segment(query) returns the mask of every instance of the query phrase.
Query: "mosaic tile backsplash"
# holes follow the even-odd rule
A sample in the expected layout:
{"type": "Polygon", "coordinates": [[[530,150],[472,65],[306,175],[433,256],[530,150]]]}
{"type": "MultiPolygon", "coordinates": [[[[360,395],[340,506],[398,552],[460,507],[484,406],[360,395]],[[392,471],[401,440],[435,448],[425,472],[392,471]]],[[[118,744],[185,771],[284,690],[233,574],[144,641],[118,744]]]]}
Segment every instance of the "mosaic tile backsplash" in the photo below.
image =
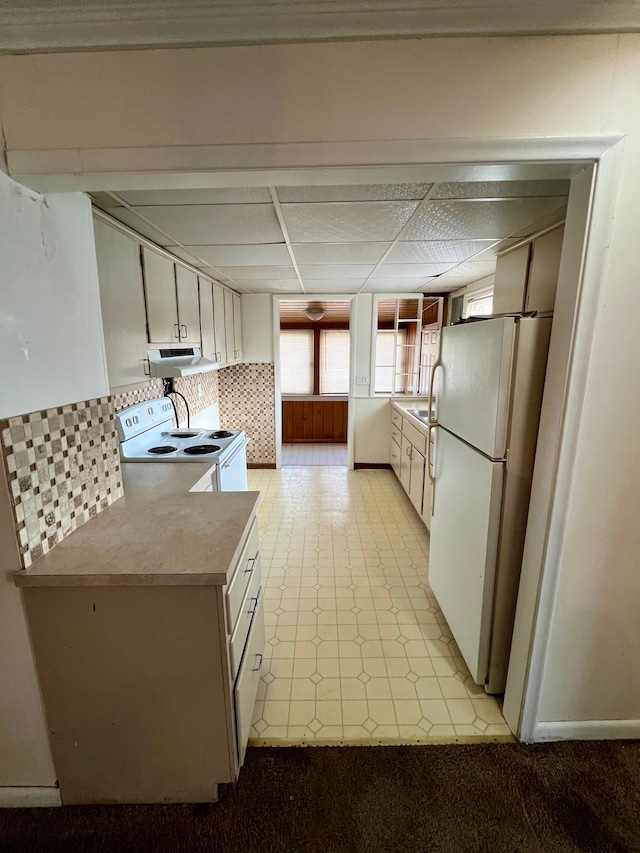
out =
{"type": "Polygon", "coordinates": [[[119,458],[118,442],[111,399],[107,397],[10,418],[0,421],[0,433],[2,437],[2,457],[6,472],[22,564],[26,568],[90,518],[122,496],[123,492],[119,458]]]}
{"type": "MultiPolygon", "coordinates": [[[[22,565],[26,568],[80,526],[123,495],[118,438],[114,419],[115,413],[133,404],[162,396],[162,380],[153,379],[144,385],[116,395],[0,420],[2,459],[5,468],[22,565]]],[[[275,462],[275,427],[273,389],[273,365],[237,365],[222,371],[177,379],[174,386],[187,400],[191,414],[195,415],[219,402],[219,384],[230,397],[225,403],[225,424],[235,428],[245,428],[253,440],[248,449],[256,462],[275,462]]],[[[184,403],[174,395],[181,422],[186,416],[184,403]]]]}
{"type": "Polygon", "coordinates": [[[276,457],[275,413],[275,382],[274,365],[267,363],[250,363],[230,366],[219,372],[220,412],[221,428],[231,428],[244,429],[251,441],[247,449],[247,464],[275,465],[276,457]]]}

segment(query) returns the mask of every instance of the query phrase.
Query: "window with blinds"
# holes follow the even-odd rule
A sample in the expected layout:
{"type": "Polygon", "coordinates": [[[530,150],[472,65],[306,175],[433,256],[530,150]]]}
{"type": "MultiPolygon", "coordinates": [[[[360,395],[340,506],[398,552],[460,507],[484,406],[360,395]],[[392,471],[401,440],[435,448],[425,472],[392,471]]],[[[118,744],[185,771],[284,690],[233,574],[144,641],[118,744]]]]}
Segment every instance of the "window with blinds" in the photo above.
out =
{"type": "Polygon", "coordinates": [[[319,394],[349,394],[350,349],[350,332],[346,330],[320,330],[319,394]]]}
{"type": "Polygon", "coordinates": [[[281,394],[289,394],[312,395],[314,391],[314,332],[310,330],[282,330],[280,336],[281,394]]]}

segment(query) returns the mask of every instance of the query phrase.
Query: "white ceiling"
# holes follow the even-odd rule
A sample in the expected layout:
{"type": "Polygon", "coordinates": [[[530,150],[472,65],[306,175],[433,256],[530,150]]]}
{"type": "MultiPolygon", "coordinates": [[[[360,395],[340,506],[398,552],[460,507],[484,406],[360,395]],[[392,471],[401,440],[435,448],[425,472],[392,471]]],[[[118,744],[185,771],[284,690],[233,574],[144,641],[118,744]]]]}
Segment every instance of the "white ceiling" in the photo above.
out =
{"type": "Polygon", "coordinates": [[[332,294],[366,292],[447,292],[493,274],[497,252],[564,217],[569,184],[568,180],[514,180],[506,181],[365,184],[177,190],[126,191],[94,194],[95,203],[114,217],[212,277],[241,292],[332,294]]]}
{"type": "Polygon", "coordinates": [[[423,0],[334,0],[192,0],[120,0],[98,3],[93,0],[3,0],[0,9],[0,49],[9,52],[114,48],[118,47],[240,44],[342,39],[385,38],[464,35],[487,35],[619,32],[640,30],[640,4],[634,0],[423,0]]]}

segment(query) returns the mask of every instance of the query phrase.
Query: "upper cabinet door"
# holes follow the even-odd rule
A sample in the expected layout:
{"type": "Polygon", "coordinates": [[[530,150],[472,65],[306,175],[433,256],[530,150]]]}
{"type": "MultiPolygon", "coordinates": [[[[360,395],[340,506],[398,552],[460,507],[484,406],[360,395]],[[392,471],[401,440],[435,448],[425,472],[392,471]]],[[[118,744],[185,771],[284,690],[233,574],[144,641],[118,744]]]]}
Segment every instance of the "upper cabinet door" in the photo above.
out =
{"type": "Polygon", "coordinates": [[[222,365],[227,364],[227,350],[226,337],[224,289],[218,283],[212,283],[214,323],[216,354],[216,360],[222,365]]]}
{"type": "Polygon", "coordinates": [[[233,295],[231,291],[224,289],[224,306],[225,328],[226,352],[226,357],[225,361],[228,365],[234,363],[236,347],[235,342],[235,332],[233,308],[233,295]]]}
{"type": "Polygon", "coordinates": [[[176,295],[175,266],[170,260],[143,245],[142,250],[143,267],[147,309],[148,337],[149,342],[153,344],[161,344],[176,343],[180,340],[176,295]]]}
{"type": "Polygon", "coordinates": [[[95,217],[94,228],[102,315],[109,382],[111,389],[144,381],[146,376],[144,367],[148,348],[144,299],[139,250],[139,245],[135,240],[95,217]]]}
{"type": "Polygon", "coordinates": [[[497,258],[496,267],[492,314],[519,313],[525,311],[525,299],[527,284],[530,255],[530,243],[497,258]]]}
{"type": "Polygon", "coordinates": [[[564,225],[536,239],[533,244],[526,304],[526,310],[547,313],[554,310],[564,230],[564,225]]]}
{"type": "Polygon", "coordinates": [[[214,320],[212,285],[207,279],[199,278],[200,315],[201,327],[202,351],[203,356],[217,362],[214,320]]]}
{"type": "Polygon", "coordinates": [[[176,265],[176,283],[178,306],[178,319],[180,331],[180,342],[200,345],[200,321],[198,291],[198,279],[196,275],[180,265],[176,265]]]}
{"type": "Polygon", "coordinates": [[[242,337],[241,314],[241,298],[239,294],[233,294],[234,329],[235,346],[234,357],[236,361],[240,362],[242,359],[242,337]]]}

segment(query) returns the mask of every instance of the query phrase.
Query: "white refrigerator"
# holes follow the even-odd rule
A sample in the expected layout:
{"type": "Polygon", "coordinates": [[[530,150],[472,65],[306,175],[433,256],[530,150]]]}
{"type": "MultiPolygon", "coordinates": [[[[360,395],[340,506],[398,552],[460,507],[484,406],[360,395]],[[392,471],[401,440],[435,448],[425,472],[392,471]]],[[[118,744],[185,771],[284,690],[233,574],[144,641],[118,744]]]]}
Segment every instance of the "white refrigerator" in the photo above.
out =
{"type": "Polygon", "coordinates": [[[526,528],[531,483],[552,318],[496,317],[444,328],[442,336],[440,367],[435,380],[436,447],[433,464],[434,485],[430,537],[429,576],[430,584],[475,682],[491,693],[504,693],[526,528]]]}

